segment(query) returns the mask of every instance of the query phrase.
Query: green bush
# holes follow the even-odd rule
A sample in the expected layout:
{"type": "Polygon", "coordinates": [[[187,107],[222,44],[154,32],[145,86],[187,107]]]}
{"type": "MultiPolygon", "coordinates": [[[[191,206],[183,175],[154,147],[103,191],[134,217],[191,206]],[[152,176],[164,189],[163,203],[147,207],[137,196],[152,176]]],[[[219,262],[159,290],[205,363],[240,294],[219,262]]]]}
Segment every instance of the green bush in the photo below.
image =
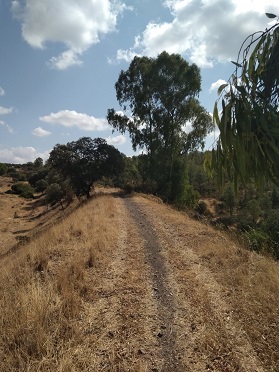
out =
{"type": "Polygon", "coordinates": [[[279,258],[279,210],[274,210],[270,212],[268,216],[263,223],[263,227],[262,225],[263,230],[267,233],[271,241],[273,250],[276,257],[279,258]]]}
{"type": "Polygon", "coordinates": [[[2,163],[0,163],[0,176],[2,176],[6,174],[8,170],[8,168],[6,164],[2,163]]]}
{"type": "Polygon", "coordinates": [[[38,192],[43,192],[47,189],[48,185],[47,181],[45,179],[41,179],[37,181],[35,185],[35,190],[38,192]]]}
{"type": "Polygon", "coordinates": [[[52,184],[46,189],[46,193],[45,200],[47,204],[54,204],[61,201],[65,194],[63,190],[59,184],[55,183],[53,184],[52,184]]]}
{"type": "Polygon", "coordinates": [[[134,190],[134,187],[130,184],[125,184],[123,187],[123,191],[128,194],[132,194],[134,190]]]}
{"type": "Polygon", "coordinates": [[[268,244],[269,238],[268,234],[267,234],[263,231],[259,229],[255,229],[253,228],[245,232],[245,236],[248,242],[250,248],[258,252],[265,250],[268,244]]]}
{"type": "Polygon", "coordinates": [[[20,183],[13,184],[11,188],[13,192],[14,193],[22,197],[27,198],[33,198],[34,196],[34,190],[29,184],[25,183],[18,182],[20,183]]]}

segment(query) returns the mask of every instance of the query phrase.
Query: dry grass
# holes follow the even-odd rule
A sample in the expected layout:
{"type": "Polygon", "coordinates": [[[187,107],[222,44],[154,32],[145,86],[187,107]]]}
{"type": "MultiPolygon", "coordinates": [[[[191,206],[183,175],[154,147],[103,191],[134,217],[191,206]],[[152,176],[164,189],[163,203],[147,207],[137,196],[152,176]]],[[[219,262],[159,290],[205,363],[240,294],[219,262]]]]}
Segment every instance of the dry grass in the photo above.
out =
{"type": "MultiPolygon", "coordinates": [[[[0,371],[140,371],[150,371],[152,363],[160,371],[160,355],[157,336],[161,325],[155,298],[154,284],[148,275],[153,274],[144,254],[144,242],[124,205],[109,195],[99,195],[15,253],[0,260],[0,371]]],[[[249,345],[267,371],[277,371],[279,363],[278,301],[279,295],[279,265],[271,259],[240,248],[224,235],[199,223],[151,198],[138,198],[138,202],[157,234],[168,265],[168,281],[173,285],[172,290],[177,306],[174,310],[178,339],[177,344],[189,370],[195,371],[199,363],[207,363],[211,370],[222,371],[253,371],[249,366],[249,353],[237,358],[238,351],[244,351],[244,346],[238,344],[243,340],[249,345]],[[189,365],[189,360],[198,363],[189,365]]]]}
{"type": "Polygon", "coordinates": [[[82,321],[85,303],[92,300],[93,292],[90,281],[98,264],[105,266],[109,256],[105,250],[109,245],[115,230],[108,228],[113,213],[111,199],[99,197],[79,209],[72,215],[59,224],[49,229],[46,233],[22,248],[12,256],[7,257],[1,261],[0,282],[0,371],[13,371],[17,370],[28,371],[66,371],[83,370],[87,363],[83,358],[83,353],[77,353],[81,338],[82,321]]]}
{"type": "Polygon", "coordinates": [[[165,246],[166,258],[170,263],[171,278],[173,291],[181,303],[179,310],[178,319],[184,330],[189,326],[189,320],[193,324],[192,335],[184,340],[184,345],[194,343],[193,359],[200,355],[199,361],[208,357],[208,366],[214,370],[240,371],[245,370],[252,372],[253,368],[249,363],[249,353],[255,355],[261,362],[265,371],[278,371],[279,361],[279,264],[270,257],[263,256],[242,247],[225,234],[201,223],[191,219],[186,215],[164,205],[155,204],[151,200],[138,198],[138,202],[150,220],[160,239],[165,246]],[[242,365],[238,364],[237,358],[238,350],[242,357],[242,365]],[[183,316],[183,309],[187,310],[187,318],[183,316]],[[244,350],[246,346],[246,355],[244,350]]]}

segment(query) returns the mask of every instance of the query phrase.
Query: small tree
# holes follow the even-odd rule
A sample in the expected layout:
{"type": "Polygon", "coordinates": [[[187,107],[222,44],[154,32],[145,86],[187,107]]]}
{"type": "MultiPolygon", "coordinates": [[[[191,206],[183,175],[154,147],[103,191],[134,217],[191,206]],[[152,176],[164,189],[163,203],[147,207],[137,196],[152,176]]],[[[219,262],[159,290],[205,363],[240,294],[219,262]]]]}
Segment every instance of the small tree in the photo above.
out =
{"type": "Polygon", "coordinates": [[[33,163],[35,168],[42,168],[43,166],[43,159],[39,157],[35,159],[34,163],[33,163]]]}
{"type": "Polygon", "coordinates": [[[35,185],[35,190],[38,192],[43,192],[47,189],[48,185],[47,181],[45,179],[41,179],[37,181],[35,185]]]}
{"type": "Polygon", "coordinates": [[[54,204],[58,202],[62,203],[61,202],[61,201],[65,195],[64,191],[63,190],[59,184],[58,184],[55,183],[51,185],[46,189],[46,193],[45,200],[47,204],[54,204]]]}
{"type": "Polygon", "coordinates": [[[2,163],[0,163],[0,176],[4,176],[7,172],[8,170],[8,166],[6,164],[2,163]]]}
{"type": "Polygon", "coordinates": [[[224,200],[225,204],[229,210],[231,217],[233,214],[233,210],[236,204],[236,199],[235,194],[233,188],[231,184],[229,184],[225,190],[225,191],[222,198],[224,200]]]}

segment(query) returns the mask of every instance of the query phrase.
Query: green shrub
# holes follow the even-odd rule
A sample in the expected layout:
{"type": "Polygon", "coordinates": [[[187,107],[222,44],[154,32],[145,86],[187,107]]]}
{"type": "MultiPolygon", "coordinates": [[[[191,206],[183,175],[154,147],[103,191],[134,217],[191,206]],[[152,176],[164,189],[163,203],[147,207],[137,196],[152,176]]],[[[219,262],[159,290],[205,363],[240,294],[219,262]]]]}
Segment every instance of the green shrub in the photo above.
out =
{"type": "Polygon", "coordinates": [[[129,184],[125,184],[123,187],[123,191],[128,194],[132,194],[134,190],[134,187],[133,186],[129,184]]]}
{"type": "Polygon", "coordinates": [[[0,176],[2,176],[6,174],[8,170],[8,166],[5,164],[4,163],[0,163],[0,176]]]}
{"type": "Polygon", "coordinates": [[[262,225],[263,230],[267,233],[271,241],[273,250],[276,257],[279,258],[279,210],[274,210],[270,212],[268,216],[263,223],[263,227],[262,225]]]}
{"type": "Polygon", "coordinates": [[[59,184],[55,183],[53,183],[46,189],[46,193],[45,200],[47,204],[54,204],[61,201],[65,194],[63,190],[59,184]]]}
{"type": "Polygon", "coordinates": [[[258,252],[259,252],[266,249],[269,240],[269,236],[263,231],[259,229],[257,229],[251,228],[250,230],[245,232],[245,236],[248,242],[250,248],[258,252]]]}
{"type": "Polygon", "coordinates": [[[25,183],[18,182],[20,183],[13,184],[11,188],[14,193],[21,196],[21,197],[28,198],[33,198],[34,196],[34,190],[29,184],[25,183]]]}
{"type": "Polygon", "coordinates": [[[37,181],[35,185],[35,190],[38,192],[43,192],[47,189],[48,185],[47,181],[45,179],[41,179],[37,181]]]}

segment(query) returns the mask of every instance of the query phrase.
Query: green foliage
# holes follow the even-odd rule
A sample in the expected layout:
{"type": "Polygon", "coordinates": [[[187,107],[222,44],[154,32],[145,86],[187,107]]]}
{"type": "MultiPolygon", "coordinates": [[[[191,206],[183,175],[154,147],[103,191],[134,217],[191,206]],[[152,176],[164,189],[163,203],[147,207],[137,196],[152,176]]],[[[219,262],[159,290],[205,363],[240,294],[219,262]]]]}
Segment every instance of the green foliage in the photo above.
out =
{"type": "Polygon", "coordinates": [[[275,242],[279,244],[279,210],[272,210],[269,215],[265,220],[263,225],[263,229],[268,233],[271,239],[275,242]]]}
{"type": "Polygon", "coordinates": [[[29,184],[25,183],[23,183],[19,182],[11,186],[12,191],[16,194],[22,197],[27,198],[33,198],[34,196],[34,190],[29,184]]]}
{"type": "Polygon", "coordinates": [[[48,164],[54,172],[57,182],[62,178],[64,183],[68,183],[77,197],[84,195],[89,197],[92,186],[95,181],[99,180],[103,177],[110,177],[119,176],[122,172],[124,168],[124,155],[112,146],[107,144],[105,140],[100,138],[93,139],[89,137],[83,137],[76,141],[71,142],[64,145],[57,144],[51,152],[48,164]]]}
{"type": "Polygon", "coordinates": [[[47,181],[45,179],[41,179],[37,181],[35,185],[35,190],[38,192],[43,192],[47,189],[48,185],[47,181]]]}
{"type": "Polygon", "coordinates": [[[33,164],[34,168],[42,168],[43,166],[43,159],[39,157],[37,158],[36,158],[33,164]]]}
{"type": "Polygon", "coordinates": [[[176,198],[175,203],[178,208],[182,207],[191,208],[191,209],[195,207],[197,203],[199,198],[200,198],[200,194],[194,189],[192,185],[188,184],[185,184],[183,189],[183,193],[180,194],[179,197],[176,198]]]}
{"type": "Polygon", "coordinates": [[[264,216],[268,215],[270,211],[272,208],[272,201],[271,197],[267,194],[266,195],[262,195],[259,199],[259,205],[261,212],[262,215],[264,216]]]}
{"type": "Polygon", "coordinates": [[[253,199],[248,202],[247,207],[248,213],[249,213],[251,217],[253,222],[256,224],[261,212],[261,209],[259,203],[256,199],[253,199]]]}
{"type": "Polygon", "coordinates": [[[8,166],[6,164],[2,163],[0,163],[0,176],[4,176],[7,172],[8,170],[8,166]]]}
{"type": "Polygon", "coordinates": [[[54,204],[61,201],[65,195],[65,193],[61,186],[59,184],[55,183],[54,183],[50,185],[46,190],[45,200],[47,204],[54,204]]]}
{"type": "Polygon", "coordinates": [[[32,187],[36,187],[36,185],[38,181],[46,179],[47,175],[48,175],[49,169],[46,167],[43,168],[38,170],[34,173],[28,177],[28,181],[32,187]]]}
{"type": "Polygon", "coordinates": [[[229,184],[226,188],[223,194],[222,199],[223,199],[226,206],[229,210],[231,216],[232,216],[234,207],[235,207],[236,203],[236,197],[233,188],[231,184],[229,184]]]}
{"type": "Polygon", "coordinates": [[[245,232],[245,236],[247,241],[250,248],[258,252],[265,250],[267,250],[267,248],[269,244],[269,237],[265,232],[260,229],[251,228],[245,232]]]}
{"type": "Polygon", "coordinates": [[[178,160],[181,154],[199,147],[203,147],[205,137],[211,128],[211,118],[197,100],[200,89],[201,81],[200,72],[197,66],[188,64],[180,55],[163,52],[157,58],[135,57],[127,71],[121,71],[119,78],[115,86],[117,98],[124,114],[117,112],[113,109],[109,109],[107,117],[109,123],[114,129],[123,133],[128,132],[130,136],[134,150],[138,147],[147,151],[147,155],[142,157],[141,165],[142,185],[157,185],[157,192],[167,200],[180,198],[174,189],[179,172],[182,176],[185,169],[177,170],[178,165],[185,168],[185,163],[178,160]],[[189,134],[184,131],[184,127],[188,120],[192,125],[192,130],[189,134]]]}
{"type": "Polygon", "coordinates": [[[221,86],[219,90],[222,96],[215,104],[213,115],[214,122],[220,130],[220,135],[213,151],[208,156],[206,162],[207,169],[211,172],[215,170],[218,175],[219,184],[223,184],[224,170],[236,186],[239,180],[245,185],[254,179],[258,186],[262,187],[265,179],[270,179],[279,185],[279,113],[278,109],[279,77],[279,24],[277,23],[262,33],[256,33],[247,38],[250,42],[247,48],[242,51],[244,58],[242,62],[237,61],[235,71],[227,85],[221,86]],[[221,114],[219,115],[218,101],[221,101],[221,114]],[[253,47],[252,53],[248,54],[253,47]]]}
{"type": "Polygon", "coordinates": [[[273,186],[271,197],[272,204],[273,208],[278,207],[279,205],[279,189],[275,186],[273,186]]]}

